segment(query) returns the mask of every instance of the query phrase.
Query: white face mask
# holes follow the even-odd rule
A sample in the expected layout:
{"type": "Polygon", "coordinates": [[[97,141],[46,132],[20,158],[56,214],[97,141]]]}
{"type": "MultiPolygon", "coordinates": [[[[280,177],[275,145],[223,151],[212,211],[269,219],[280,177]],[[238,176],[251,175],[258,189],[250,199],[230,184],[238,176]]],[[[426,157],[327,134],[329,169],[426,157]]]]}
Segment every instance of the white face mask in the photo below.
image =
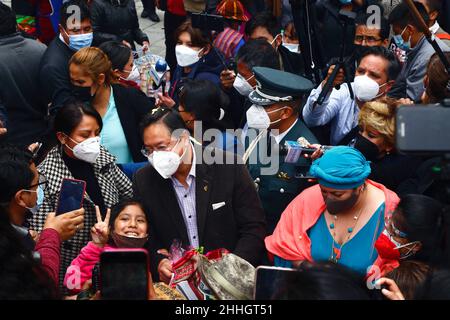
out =
{"type": "Polygon", "coordinates": [[[96,137],[88,138],[82,142],[78,143],[69,137],[67,137],[75,143],[77,143],[75,147],[72,149],[66,144],[69,149],[73,151],[75,157],[80,160],[90,163],[95,163],[100,153],[100,137],[96,137]]]}
{"type": "Polygon", "coordinates": [[[254,90],[252,86],[248,83],[248,79],[249,80],[255,76],[253,75],[247,79],[246,79],[242,76],[239,74],[238,74],[235,79],[234,84],[233,82],[233,87],[237,90],[239,94],[246,97],[254,90]]]}
{"type": "Polygon", "coordinates": [[[386,85],[386,83],[380,86],[377,82],[366,75],[356,76],[354,80],[354,88],[355,94],[358,100],[364,102],[370,101],[380,97],[383,93],[379,94],[379,91],[382,86],[386,85]]]}
{"type": "Polygon", "coordinates": [[[295,53],[299,53],[299,44],[283,43],[283,46],[287,48],[290,51],[295,53]]]}
{"type": "Polygon", "coordinates": [[[279,111],[280,110],[286,108],[284,107],[279,108],[266,113],[265,109],[261,106],[253,105],[247,110],[246,114],[248,126],[252,128],[259,129],[267,129],[271,126],[270,125],[278,122],[282,120],[281,119],[271,122],[269,117],[268,114],[279,111]]]}
{"type": "Polygon", "coordinates": [[[127,78],[124,79],[128,81],[132,81],[136,82],[140,80],[140,74],[138,69],[136,65],[133,64],[133,65],[132,69],[127,78]]]}
{"type": "Polygon", "coordinates": [[[184,45],[177,45],[175,51],[177,62],[179,66],[184,67],[190,66],[196,63],[200,60],[200,52],[204,49],[202,49],[198,51],[188,47],[184,45]]]}
{"type": "MultiPolygon", "coordinates": [[[[148,156],[148,160],[157,172],[165,179],[170,178],[177,170],[181,162],[181,160],[184,156],[187,150],[187,146],[183,152],[182,156],[179,156],[176,152],[172,151],[155,151],[148,156]]],[[[175,149],[181,140],[174,146],[175,149]]]]}

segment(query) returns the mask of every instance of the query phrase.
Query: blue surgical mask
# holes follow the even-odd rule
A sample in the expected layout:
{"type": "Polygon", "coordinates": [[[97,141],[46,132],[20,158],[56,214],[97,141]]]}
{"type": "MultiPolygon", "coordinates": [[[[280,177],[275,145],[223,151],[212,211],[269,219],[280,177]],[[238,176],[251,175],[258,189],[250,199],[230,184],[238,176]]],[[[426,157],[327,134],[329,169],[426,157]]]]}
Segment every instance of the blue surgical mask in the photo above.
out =
{"type": "Polygon", "coordinates": [[[37,194],[37,198],[36,205],[33,207],[25,207],[31,212],[35,215],[38,211],[44,200],[44,192],[41,186],[39,184],[36,190],[25,190],[31,192],[36,192],[37,194]]]}
{"type": "Polygon", "coordinates": [[[410,51],[411,49],[411,34],[407,42],[406,43],[402,37],[402,36],[405,31],[407,27],[407,25],[403,30],[400,35],[394,35],[393,38],[398,48],[405,51],[410,51]]]}
{"type": "Polygon", "coordinates": [[[93,34],[92,32],[90,33],[81,34],[73,35],[69,35],[66,33],[68,35],[69,39],[69,46],[72,50],[77,51],[85,47],[87,47],[91,46],[93,38],[93,34]]]}
{"type": "Polygon", "coordinates": [[[339,0],[341,4],[345,5],[348,4],[349,4],[353,1],[351,0],[339,0]]]}

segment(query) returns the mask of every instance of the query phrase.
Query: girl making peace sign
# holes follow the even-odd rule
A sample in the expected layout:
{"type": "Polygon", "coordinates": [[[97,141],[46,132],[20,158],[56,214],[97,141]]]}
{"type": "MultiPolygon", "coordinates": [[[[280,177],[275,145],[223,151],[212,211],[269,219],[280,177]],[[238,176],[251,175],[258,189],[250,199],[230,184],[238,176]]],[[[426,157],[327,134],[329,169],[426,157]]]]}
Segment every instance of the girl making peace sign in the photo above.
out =
{"type": "Polygon", "coordinates": [[[116,248],[142,248],[148,240],[148,222],[143,207],[139,202],[128,200],[119,203],[110,210],[109,208],[103,220],[98,205],[96,209],[97,223],[92,227],[91,232],[92,240],[83,248],[78,256],[72,262],[66,273],[64,284],[72,293],[76,294],[80,292],[84,284],[92,278],[92,272],[94,267],[100,260],[100,255],[105,249],[116,248]],[[79,283],[74,282],[78,277],[79,283]],[[75,276],[78,271],[79,277],[75,276]]]}

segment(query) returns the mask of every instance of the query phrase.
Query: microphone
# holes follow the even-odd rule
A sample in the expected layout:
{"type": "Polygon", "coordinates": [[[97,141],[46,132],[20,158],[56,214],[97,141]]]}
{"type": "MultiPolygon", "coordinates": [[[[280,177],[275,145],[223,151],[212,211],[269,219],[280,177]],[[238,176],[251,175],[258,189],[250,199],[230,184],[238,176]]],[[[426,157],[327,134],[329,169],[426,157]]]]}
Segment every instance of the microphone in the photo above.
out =
{"type": "Polygon", "coordinates": [[[154,88],[159,88],[164,77],[168,69],[166,61],[162,59],[159,59],[156,63],[156,64],[151,66],[150,71],[150,76],[154,83],[154,88]]]}
{"type": "MultiPolygon", "coordinates": [[[[291,141],[287,140],[284,145],[280,145],[279,148],[279,154],[281,155],[285,155],[285,163],[293,163],[293,164],[297,163],[299,159],[302,154],[306,154],[310,155],[316,151],[318,149],[314,148],[311,148],[303,147],[303,145],[297,141],[291,141]]],[[[321,149],[325,151],[330,149],[334,147],[332,146],[321,146],[321,149]]]]}

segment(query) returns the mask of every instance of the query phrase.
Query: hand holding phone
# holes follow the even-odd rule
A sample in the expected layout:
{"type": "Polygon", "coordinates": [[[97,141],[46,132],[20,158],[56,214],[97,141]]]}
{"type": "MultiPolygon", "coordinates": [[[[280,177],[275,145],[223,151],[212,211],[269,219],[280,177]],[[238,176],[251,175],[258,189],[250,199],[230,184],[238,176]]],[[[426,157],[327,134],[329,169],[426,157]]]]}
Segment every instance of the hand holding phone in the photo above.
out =
{"type": "Polygon", "coordinates": [[[271,300],[275,299],[278,292],[286,285],[287,277],[293,272],[298,272],[294,269],[268,266],[260,266],[256,268],[255,280],[254,297],[255,300],[271,300]]]}
{"type": "Polygon", "coordinates": [[[64,178],[62,182],[58,200],[56,211],[56,216],[61,214],[79,209],[82,207],[86,186],[86,182],[82,180],[64,178]]]}
{"type": "Polygon", "coordinates": [[[53,212],[48,214],[43,229],[53,229],[57,231],[62,241],[65,241],[69,239],[74,236],[76,232],[84,227],[84,208],[82,208],[77,210],[58,215],[58,216],[53,212]]]}
{"type": "Polygon", "coordinates": [[[110,250],[106,249],[101,255],[100,260],[100,283],[101,299],[106,300],[146,300],[150,298],[151,286],[151,281],[149,269],[149,263],[148,254],[145,249],[120,249],[110,250]]]}

